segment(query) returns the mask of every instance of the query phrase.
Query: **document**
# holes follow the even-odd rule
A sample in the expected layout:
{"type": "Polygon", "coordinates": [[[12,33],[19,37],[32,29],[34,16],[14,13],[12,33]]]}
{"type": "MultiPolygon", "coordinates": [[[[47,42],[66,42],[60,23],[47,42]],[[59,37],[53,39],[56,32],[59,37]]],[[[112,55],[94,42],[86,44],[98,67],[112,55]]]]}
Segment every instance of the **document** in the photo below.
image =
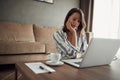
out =
{"type": "Polygon", "coordinates": [[[50,73],[55,72],[55,70],[41,62],[32,62],[30,63],[25,63],[25,65],[29,67],[33,72],[37,74],[42,73],[50,73]]]}

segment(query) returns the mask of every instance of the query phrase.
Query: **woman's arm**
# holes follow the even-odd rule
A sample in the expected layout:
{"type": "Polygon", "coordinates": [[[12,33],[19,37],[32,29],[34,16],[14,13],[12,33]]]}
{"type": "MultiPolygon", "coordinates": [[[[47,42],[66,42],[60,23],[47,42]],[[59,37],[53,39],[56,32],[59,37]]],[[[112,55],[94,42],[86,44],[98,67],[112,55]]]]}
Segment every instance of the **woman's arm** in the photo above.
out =
{"type": "Polygon", "coordinates": [[[72,23],[69,19],[66,24],[66,26],[69,31],[68,36],[68,41],[75,47],[77,47],[77,34],[76,30],[72,27],[72,23]],[[69,39],[70,36],[72,38],[69,39]]]}
{"type": "Polygon", "coordinates": [[[77,47],[77,37],[76,32],[75,32],[71,34],[71,41],[70,41],[73,46],[76,47],[77,47]]]}

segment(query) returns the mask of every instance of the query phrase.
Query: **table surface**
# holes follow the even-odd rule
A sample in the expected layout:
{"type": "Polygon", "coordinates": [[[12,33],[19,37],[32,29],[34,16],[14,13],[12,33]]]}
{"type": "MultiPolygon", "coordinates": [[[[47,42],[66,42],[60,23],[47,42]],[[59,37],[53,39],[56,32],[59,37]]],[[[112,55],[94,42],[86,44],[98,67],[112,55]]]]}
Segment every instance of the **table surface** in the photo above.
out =
{"type": "MultiPolygon", "coordinates": [[[[16,68],[17,72],[20,72],[23,76],[25,79],[26,80],[120,80],[120,60],[114,60],[116,61],[111,61],[113,62],[109,65],[107,65],[96,67],[82,68],[82,69],[71,66],[67,64],[66,64],[59,66],[49,66],[52,68],[56,70],[56,72],[50,73],[48,73],[36,74],[23,63],[16,63],[16,68]]],[[[42,61],[43,63],[46,61],[42,61]]]]}

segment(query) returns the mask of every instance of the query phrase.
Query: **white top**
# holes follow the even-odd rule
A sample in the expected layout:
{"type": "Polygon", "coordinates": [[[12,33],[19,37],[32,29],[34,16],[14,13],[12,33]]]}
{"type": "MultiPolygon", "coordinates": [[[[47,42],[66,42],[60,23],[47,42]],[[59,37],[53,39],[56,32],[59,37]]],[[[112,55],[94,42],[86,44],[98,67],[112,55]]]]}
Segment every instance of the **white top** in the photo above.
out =
{"type": "Polygon", "coordinates": [[[77,37],[77,47],[75,47],[67,40],[67,36],[66,32],[63,32],[63,30],[58,30],[60,31],[55,32],[53,36],[54,39],[56,43],[57,47],[59,53],[61,53],[62,57],[71,58],[76,58],[78,52],[79,54],[84,52],[84,50],[85,52],[88,46],[86,39],[86,35],[84,29],[82,32],[82,36],[81,37],[77,37]]]}

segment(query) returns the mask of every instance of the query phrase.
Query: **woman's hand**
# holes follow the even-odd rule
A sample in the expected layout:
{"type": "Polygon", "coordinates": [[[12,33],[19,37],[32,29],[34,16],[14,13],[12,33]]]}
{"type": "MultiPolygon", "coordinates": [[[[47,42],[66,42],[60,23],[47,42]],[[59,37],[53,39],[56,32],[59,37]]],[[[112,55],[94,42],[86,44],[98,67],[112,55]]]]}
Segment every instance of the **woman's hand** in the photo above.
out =
{"type": "Polygon", "coordinates": [[[66,23],[66,26],[69,31],[73,34],[77,33],[76,32],[75,28],[73,28],[72,23],[71,19],[70,21],[69,19],[66,23]]]}

